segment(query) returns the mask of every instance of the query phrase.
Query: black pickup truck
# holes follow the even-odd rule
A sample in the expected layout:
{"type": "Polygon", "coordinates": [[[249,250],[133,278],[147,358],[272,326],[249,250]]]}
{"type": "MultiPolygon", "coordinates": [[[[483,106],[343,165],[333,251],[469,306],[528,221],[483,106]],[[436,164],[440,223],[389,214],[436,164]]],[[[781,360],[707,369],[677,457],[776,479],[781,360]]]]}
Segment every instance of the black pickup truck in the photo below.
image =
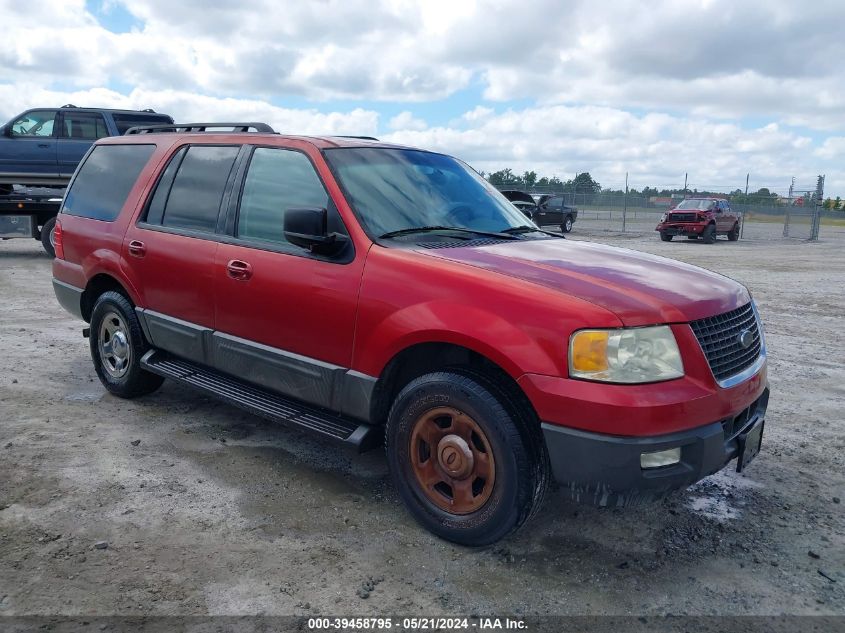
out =
{"type": "Polygon", "coordinates": [[[14,117],[0,128],[0,239],[29,237],[41,240],[46,251],[53,256],[52,233],[65,188],[78,164],[93,143],[99,138],[121,135],[134,126],[174,123],[171,116],[148,110],[135,111],[97,108],[81,108],[69,104],[58,108],[33,108],[14,117]]]}

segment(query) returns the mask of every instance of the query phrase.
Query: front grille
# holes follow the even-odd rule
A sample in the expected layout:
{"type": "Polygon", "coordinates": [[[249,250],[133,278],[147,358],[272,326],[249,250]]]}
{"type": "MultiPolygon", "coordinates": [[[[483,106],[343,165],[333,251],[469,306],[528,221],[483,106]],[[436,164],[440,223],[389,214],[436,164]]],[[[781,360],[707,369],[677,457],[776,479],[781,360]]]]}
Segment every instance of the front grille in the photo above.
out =
{"type": "Polygon", "coordinates": [[[754,364],[760,354],[762,343],[758,324],[751,303],[737,309],[723,314],[694,321],[690,324],[704,352],[715,378],[720,381],[739,373],[754,364]],[[751,333],[751,343],[744,348],[740,341],[741,335],[746,329],[751,333]]]}
{"type": "Polygon", "coordinates": [[[697,221],[697,213],[671,213],[669,217],[668,221],[673,222],[693,222],[697,221]]]}

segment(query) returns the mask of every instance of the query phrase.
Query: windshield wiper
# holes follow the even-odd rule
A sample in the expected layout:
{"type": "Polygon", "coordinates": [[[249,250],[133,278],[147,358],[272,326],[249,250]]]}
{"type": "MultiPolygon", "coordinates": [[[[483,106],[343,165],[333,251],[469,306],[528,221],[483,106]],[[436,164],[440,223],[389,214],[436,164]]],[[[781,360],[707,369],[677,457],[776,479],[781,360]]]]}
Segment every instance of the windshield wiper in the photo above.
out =
{"type": "Polygon", "coordinates": [[[532,227],[527,225],[520,225],[522,226],[510,227],[502,230],[501,233],[511,234],[512,235],[519,235],[532,232],[537,232],[556,237],[565,237],[561,234],[552,232],[536,227],[532,227]]]}
{"type": "MultiPolygon", "coordinates": [[[[472,229],[464,227],[459,227],[441,226],[438,225],[434,226],[410,227],[387,232],[379,236],[379,239],[386,239],[408,234],[441,231],[453,231],[457,232],[488,236],[504,239],[519,239],[516,235],[500,232],[495,232],[472,229]]],[[[464,240],[470,238],[460,238],[464,240]]]]}

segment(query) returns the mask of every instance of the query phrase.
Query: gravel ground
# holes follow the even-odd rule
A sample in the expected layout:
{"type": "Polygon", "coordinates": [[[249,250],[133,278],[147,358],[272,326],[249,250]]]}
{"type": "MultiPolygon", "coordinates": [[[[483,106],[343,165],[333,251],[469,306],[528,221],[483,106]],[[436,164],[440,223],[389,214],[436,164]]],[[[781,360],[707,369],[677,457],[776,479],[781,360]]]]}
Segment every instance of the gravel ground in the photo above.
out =
{"type": "Polygon", "coordinates": [[[723,272],[750,286],[759,304],[768,335],[772,395],[762,452],[743,476],[727,470],[658,504],[636,509],[597,509],[566,503],[560,493],[551,492],[539,516],[518,534],[490,548],[473,550],[442,542],[418,527],[404,510],[389,481],[382,451],[355,456],[170,384],[151,396],[129,402],[107,395],[95,377],[80,324],[58,307],[50,286],[50,262],[34,241],[14,240],[0,246],[0,615],[379,614],[421,615],[444,614],[845,614],[845,473],[843,419],[845,408],[845,342],[840,333],[845,307],[845,239],[819,242],[662,243],[651,233],[638,236],[595,233],[591,239],[666,255],[723,272]]]}

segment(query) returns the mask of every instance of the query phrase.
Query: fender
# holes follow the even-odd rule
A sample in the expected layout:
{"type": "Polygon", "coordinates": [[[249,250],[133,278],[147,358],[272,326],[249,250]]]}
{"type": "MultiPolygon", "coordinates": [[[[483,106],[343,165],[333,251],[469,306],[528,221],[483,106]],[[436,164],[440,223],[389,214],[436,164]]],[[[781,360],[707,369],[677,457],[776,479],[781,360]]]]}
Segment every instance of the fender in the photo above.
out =
{"type": "MultiPolygon", "coordinates": [[[[531,358],[531,367],[537,367],[538,373],[557,375],[560,361],[551,357],[552,350],[546,349],[519,327],[487,309],[446,301],[428,301],[407,307],[391,314],[368,332],[365,338],[356,337],[356,348],[369,352],[355,368],[365,374],[378,376],[390,360],[404,349],[420,343],[446,343],[465,347],[487,358],[498,365],[516,380],[527,370],[515,359],[531,358]]],[[[559,356],[563,355],[563,340],[557,351],[559,356]]]]}

